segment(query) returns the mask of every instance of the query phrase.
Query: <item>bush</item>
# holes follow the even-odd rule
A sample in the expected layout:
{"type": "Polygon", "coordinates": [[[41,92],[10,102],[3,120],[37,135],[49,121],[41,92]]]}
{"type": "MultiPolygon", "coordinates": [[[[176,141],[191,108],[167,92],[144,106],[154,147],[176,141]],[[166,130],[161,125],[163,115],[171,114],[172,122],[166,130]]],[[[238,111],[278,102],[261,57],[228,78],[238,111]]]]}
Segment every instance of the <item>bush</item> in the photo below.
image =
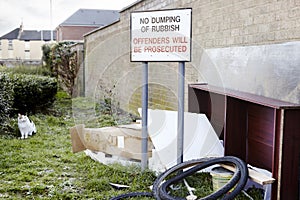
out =
{"type": "Polygon", "coordinates": [[[0,125],[3,126],[6,121],[7,120],[12,109],[13,104],[14,100],[13,93],[13,83],[8,75],[8,74],[0,72],[0,125]]]}
{"type": "Polygon", "coordinates": [[[14,95],[14,102],[13,106],[17,112],[26,113],[33,113],[33,114],[37,112],[45,109],[52,105],[53,101],[54,102],[58,87],[57,80],[54,78],[42,76],[30,75],[18,74],[14,74],[10,77],[14,83],[13,89],[14,95]]]}
{"type": "Polygon", "coordinates": [[[54,78],[43,76],[32,75],[16,74],[0,72],[0,135],[14,135],[18,134],[17,129],[17,121],[15,117],[15,113],[34,114],[39,111],[43,111],[48,109],[54,102],[58,87],[57,80],[54,78]]]}

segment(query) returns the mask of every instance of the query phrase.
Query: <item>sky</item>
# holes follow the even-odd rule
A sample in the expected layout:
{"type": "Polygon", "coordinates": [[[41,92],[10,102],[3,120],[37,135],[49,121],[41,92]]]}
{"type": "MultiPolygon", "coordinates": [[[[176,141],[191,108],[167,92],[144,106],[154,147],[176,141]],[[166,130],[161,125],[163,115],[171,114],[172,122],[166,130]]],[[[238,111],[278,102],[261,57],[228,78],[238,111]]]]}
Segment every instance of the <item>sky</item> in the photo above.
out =
{"type": "Polygon", "coordinates": [[[55,29],[58,25],[64,21],[79,9],[81,8],[88,9],[98,9],[119,10],[137,1],[138,0],[0,0],[0,37],[5,34],[19,27],[23,23],[24,30],[46,30],[55,29]],[[51,10],[51,6],[52,4],[52,13],[51,10]]]}

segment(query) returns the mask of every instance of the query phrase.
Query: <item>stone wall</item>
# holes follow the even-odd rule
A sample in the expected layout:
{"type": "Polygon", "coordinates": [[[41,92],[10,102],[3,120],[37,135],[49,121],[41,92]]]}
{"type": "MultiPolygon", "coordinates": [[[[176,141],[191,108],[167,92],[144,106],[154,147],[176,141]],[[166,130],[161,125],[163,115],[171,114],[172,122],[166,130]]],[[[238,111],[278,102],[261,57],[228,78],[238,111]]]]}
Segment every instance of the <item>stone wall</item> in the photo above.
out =
{"type": "MultiPolygon", "coordinates": [[[[132,110],[141,105],[139,97],[141,92],[142,63],[130,63],[130,13],[135,11],[182,8],[192,7],[192,62],[186,64],[186,83],[203,82],[224,87],[263,95],[274,98],[296,103],[300,103],[300,61],[297,57],[300,53],[300,25],[300,0],[180,0],[141,0],[121,11],[120,21],[106,27],[97,30],[85,36],[85,94],[96,99],[110,95],[108,91],[112,91],[115,102],[125,109],[132,110]]],[[[156,108],[177,109],[177,63],[161,62],[163,63],[149,63],[149,104],[156,108]]]]}
{"type": "Polygon", "coordinates": [[[78,70],[77,76],[74,81],[75,83],[74,87],[73,88],[73,94],[72,92],[73,97],[85,96],[84,95],[84,77],[84,56],[83,43],[76,43],[71,47],[71,51],[75,53],[76,63],[78,66],[76,67],[79,67],[79,72],[78,70]]]}

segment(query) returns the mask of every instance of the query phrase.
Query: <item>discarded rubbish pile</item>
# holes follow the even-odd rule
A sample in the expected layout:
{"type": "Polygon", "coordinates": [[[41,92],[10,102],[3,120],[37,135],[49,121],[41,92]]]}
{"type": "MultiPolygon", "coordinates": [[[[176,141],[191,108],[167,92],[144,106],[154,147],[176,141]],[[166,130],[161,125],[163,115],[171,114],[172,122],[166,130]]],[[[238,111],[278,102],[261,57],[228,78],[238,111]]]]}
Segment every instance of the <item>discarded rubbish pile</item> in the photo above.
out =
{"type": "MultiPolygon", "coordinates": [[[[72,149],[74,153],[86,150],[89,150],[97,152],[102,152],[106,154],[112,155],[116,155],[125,158],[130,159],[141,160],[141,143],[140,128],[135,124],[126,125],[117,127],[89,128],[84,128],[86,127],[82,124],[74,126],[70,129],[72,144],[72,149]]],[[[148,142],[149,148],[148,156],[151,157],[152,143],[150,138],[148,142]]]]}
{"type": "MultiPolygon", "coordinates": [[[[183,139],[184,145],[183,163],[176,165],[177,161],[176,151],[178,138],[176,133],[177,115],[177,111],[154,110],[148,109],[148,126],[149,136],[148,145],[149,169],[160,175],[154,183],[152,192],[137,192],[126,194],[112,198],[112,200],[123,199],[133,197],[151,197],[157,199],[182,199],[182,197],[173,197],[169,195],[183,196],[176,191],[169,190],[171,193],[166,193],[170,185],[182,185],[182,191],[188,190],[190,194],[187,199],[192,200],[197,199],[192,191],[193,188],[189,187],[187,183],[189,179],[198,180],[198,171],[207,172],[211,168],[212,181],[214,186],[212,194],[200,199],[216,199],[219,195],[224,199],[229,199],[241,191],[242,186],[245,185],[245,181],[249,174],[249,180],[245,189],[249,189],[250,185],[254,185],[264,189],[264,199],[269,199],[271,189],[271,185],[275,180],[270,174],[265,172],[265,170],[249,166],[247,171],[244,163],[238,159],[233,157],[224,157],[224,148],[219,138],[206,116],[207,115],[186,112],[184,117],[185,123],[184,130],[185,134],[183,139]],[[220,173],[212,169],[214,164],[221,164],[221,167],[230,171],[230,176],[226,175],[227,184],[222,188],[223,182],[219,181],[220,173]],[[177,172],[182,172],[177,176],[173,177],[177,172]],[[238,182],[238,187],[231,188],[238,182]],[[233,178],[231,172],[235,172],[233,178]],[[226,193],[230,190],[230,196],[226,193]],[[234,166],[228,165],[233,164],[234,166]]],[[[126,165],[139,162],[141,159],[141,124],[136,124],[123,125],[115,127],[91,128],[87,128],[83,125],[77,125],[70,129],[72,144],[72,149],[74,153],[83,151],[93,159],[104,164],[118,163],[126,165]]],[[[196,192],[199,197],[209,193],[201,194],[197,191],[196,192]]]]}
{"type": "MultiPolygon", "coordinates": [[[[132,124],[115,127],[91,128],[87,128],[82,124],[74,126],[70,129],[72,144],[72,149],[74,153],[84,151],[90,156],[102,163],[107,164],[112,161],[107,161],[105,155],[111,155],[115,160],[141,160],[141,140],[142,124],[132,124]]],[[[148,145],[149,169],[161,173],[177,164],[177,156],[175,152],[177,151],[177,111],[155,110],[148,109],[148,126],[149,134],[148,145]]],[[[206,157],[222,157],[224,154],[224,148],[218,137],[206,116],[202,114],[191,113],[185,112],[185,124],[184,128],[185,134],[183,139],[184,143],[184,151],[183,160],[186,161],[206,157]]]]}
{"type": "Polygon", "coordinates": [[[134,197],[153,197],[158,200],[185,200],[183,199],[193,200],[197,199],[197,196],[193,195],[192,191],[188,189],[190,193],[186,198],[178,197],[171,196],[168,192],[168,188],[173,184],[182,181],[187,177],[192,175],[199,171],[211,166],[218,164],[235,165],[235,171],[231,179],[222,187],[218,190],[207,196],[200,199],[206,200],[211,199],[216,199],[222,197],[223,200],[232,199],[236,196],[242,191],[245,186],[248,179],[248,170],[247,166],[243,161],[238,158],[231,156],[224,156],[226,157],[212,158],[202,158],[184,162],[176,165],[170,168],[163,173],[154,181],[153,185],[152,192],[137,192],[129,193],[117,196],[110,199],[111,200],[119,200],[134,197]],[[167,178],[176,173],[177,171],[177,176],[172,176],[172,178],[168,179],[167,178]],[[187,167],[188,169],[184,171],[187,167]]]}

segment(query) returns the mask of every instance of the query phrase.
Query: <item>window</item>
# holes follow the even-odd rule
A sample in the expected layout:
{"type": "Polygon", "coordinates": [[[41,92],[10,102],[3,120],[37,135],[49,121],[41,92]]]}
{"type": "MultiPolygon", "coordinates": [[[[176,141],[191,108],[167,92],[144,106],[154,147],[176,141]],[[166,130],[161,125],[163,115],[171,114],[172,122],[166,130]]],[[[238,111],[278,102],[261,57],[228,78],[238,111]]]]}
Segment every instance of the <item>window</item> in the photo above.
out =
{"type": "Polygon", "coordinates": [[[25,59],[30,59],[30,50],[25,50],[25,59]]]}
{"type": "Polygon", "coordinates": [[[8,50],[13,50],[13,44],[12,40],[9,40],[8,43],[8,50]]]}
{"type": "Polygon", "coordinates": [[[25,40],[25,50],[29,50],[30,48],[30,41],[29,40],[25,40]]]}

